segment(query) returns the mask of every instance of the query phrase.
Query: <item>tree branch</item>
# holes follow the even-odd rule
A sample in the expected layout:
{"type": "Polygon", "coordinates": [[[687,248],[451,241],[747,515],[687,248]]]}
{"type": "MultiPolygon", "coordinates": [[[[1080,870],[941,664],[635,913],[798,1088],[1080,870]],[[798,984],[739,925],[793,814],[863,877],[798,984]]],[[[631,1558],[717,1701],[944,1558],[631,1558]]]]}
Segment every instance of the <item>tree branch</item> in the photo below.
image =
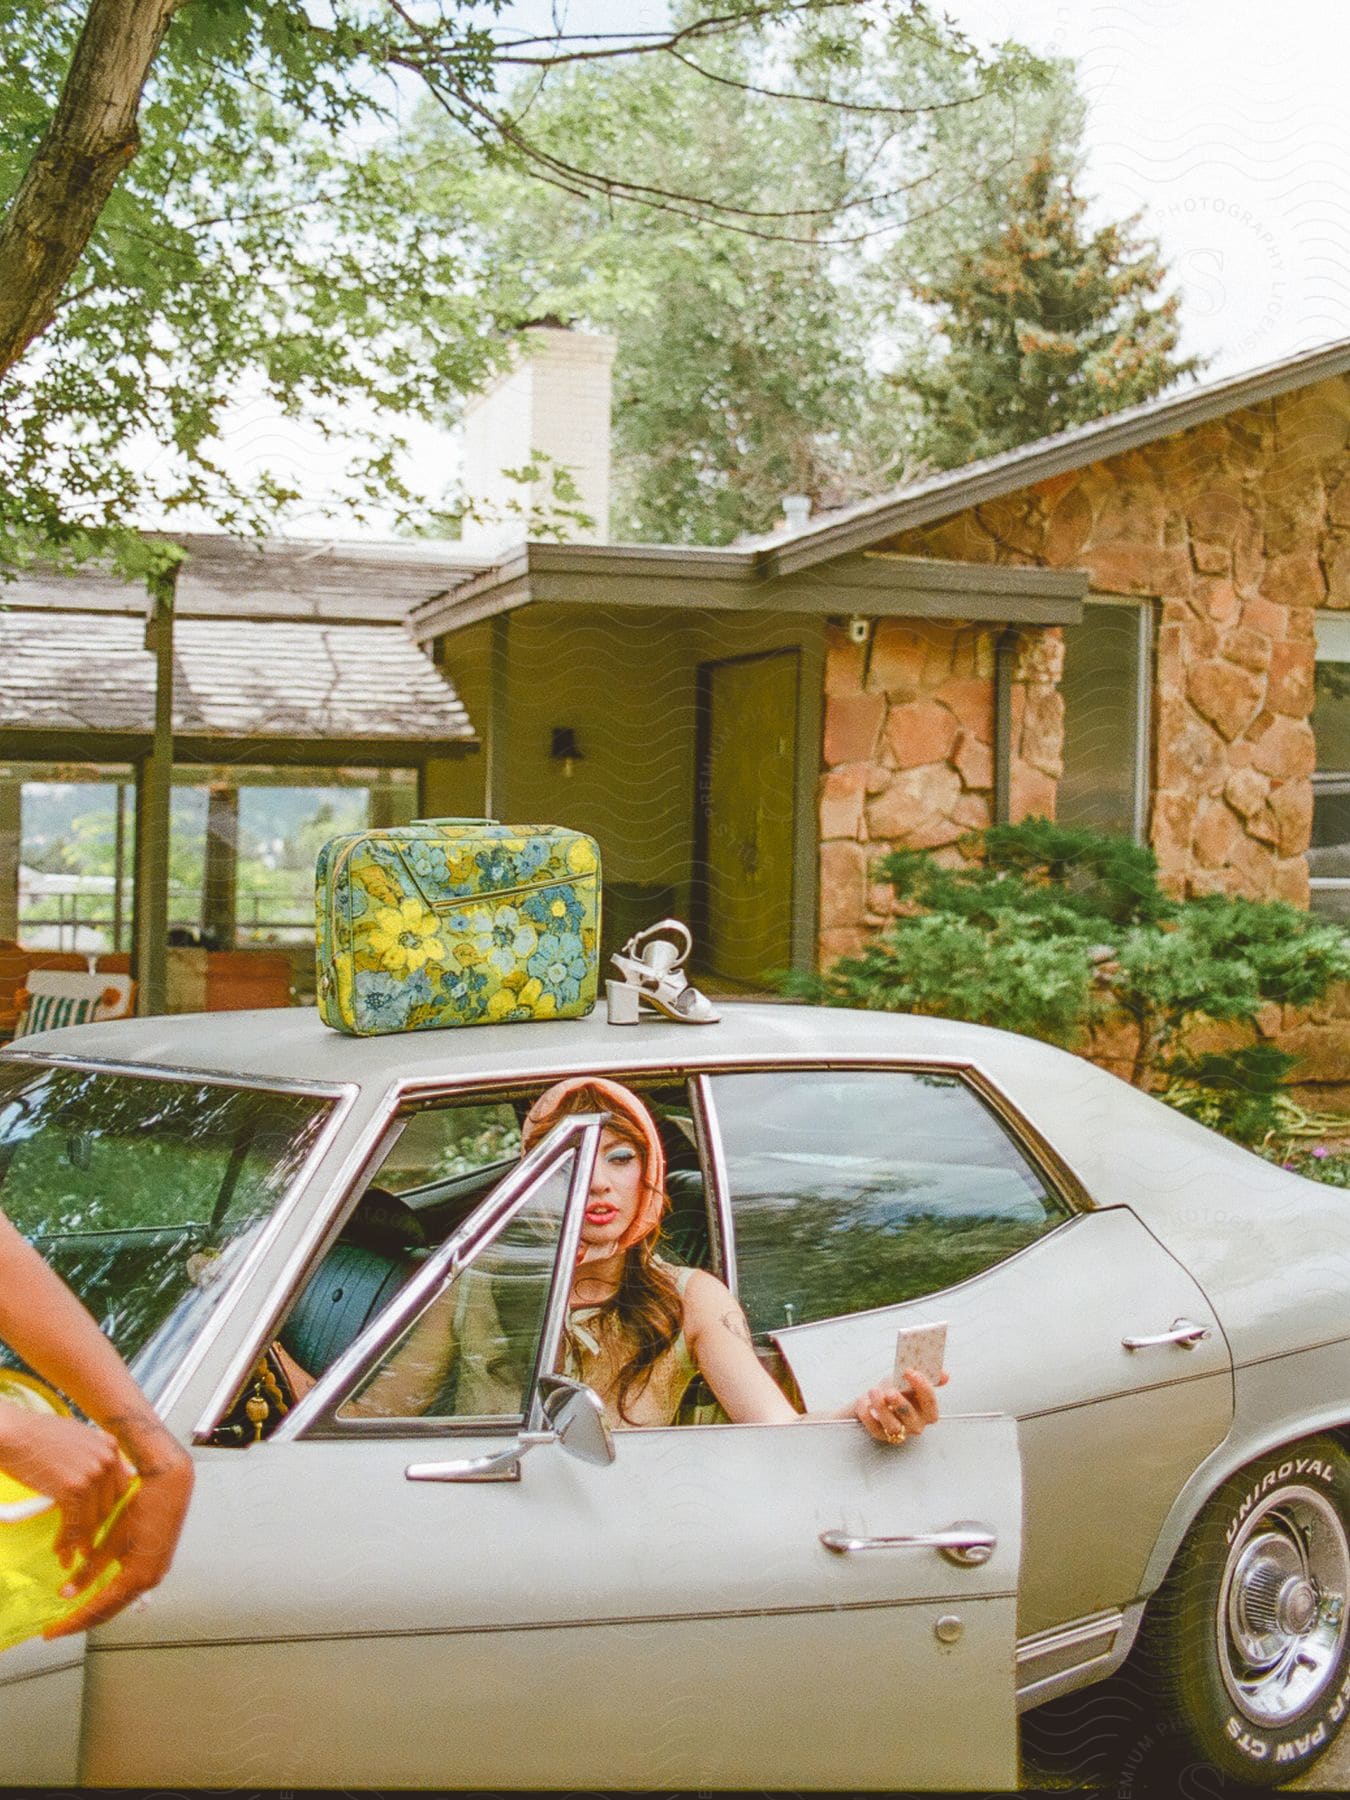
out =
{"type": "Polygon", "coordinates": [[[184,0],[92,0],[54,115],[0,226],[0,375],[4,374],[54,317],[62,289],[81,258],[101,212],[120,175],[140,147],[137,118],[143,86],[169,22],[184,0]]]}
{"type": "Polygon", "coordinates": [[[615,40],[612,48],[589,50],[556,50],[540,58],[513,55],[508,47],[500,48],[494,60],[518,66],[555,67],[568,63],[666,53],[686,42],[725,35],[770,17],[775,19],[803,11],[816,12],[845,8],[856,10],[858,0],[795,0],[795,4],[750,7],[735,13],[708,16],[670,33],[598,34],[583,33],[540,36],[515,40],[515,48],[534,43],[597,43],[615,40]]]}

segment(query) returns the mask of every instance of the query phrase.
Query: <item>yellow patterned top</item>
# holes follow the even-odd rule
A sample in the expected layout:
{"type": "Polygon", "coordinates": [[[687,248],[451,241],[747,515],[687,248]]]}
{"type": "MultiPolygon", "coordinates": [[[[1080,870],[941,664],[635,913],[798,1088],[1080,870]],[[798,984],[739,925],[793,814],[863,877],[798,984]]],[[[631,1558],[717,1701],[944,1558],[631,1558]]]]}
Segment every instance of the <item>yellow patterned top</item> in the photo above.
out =
{"type": "MultiPolygon", "coordinates": [[[[630,1391],[627,1401],[627,1418],[620,1417],[617,1407],[618,1374],[632,1353],[632,1344],[607,1319],[598,1331],[592,1326],[602,1306],[573,1308],[567,1317],[572,1344],[565,1355],[563,1373],[590,1386],[603,1400],[606,1419],[613,1430],[631,1426],[662,1426],[674,1424],[687,1390],[699,1372],[682,1330],[651,1368],[645,1386],[630,1391]]],[[[671,1277],[682,1300],[693,1269],[652,1258],[671,1277]]]]}

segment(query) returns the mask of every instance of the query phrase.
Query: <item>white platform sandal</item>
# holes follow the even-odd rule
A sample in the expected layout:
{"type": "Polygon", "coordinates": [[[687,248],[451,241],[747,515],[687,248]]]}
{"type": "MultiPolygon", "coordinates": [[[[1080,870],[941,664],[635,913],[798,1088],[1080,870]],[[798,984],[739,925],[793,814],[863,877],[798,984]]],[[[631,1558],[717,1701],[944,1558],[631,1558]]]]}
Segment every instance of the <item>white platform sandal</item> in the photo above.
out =
{"type": "Polygon", "coordinates": [[[687,927],[678,920],[667,918],[631,937],[610,959],[624,979],[606,981],[609,1023],[614,1024],[637,1024],[643,1005],[676,1022],[692,1024],[716,1023],[720,1017],[704,994],[689,983],[682,966],[692,951],[692,937],[687,927]]]}

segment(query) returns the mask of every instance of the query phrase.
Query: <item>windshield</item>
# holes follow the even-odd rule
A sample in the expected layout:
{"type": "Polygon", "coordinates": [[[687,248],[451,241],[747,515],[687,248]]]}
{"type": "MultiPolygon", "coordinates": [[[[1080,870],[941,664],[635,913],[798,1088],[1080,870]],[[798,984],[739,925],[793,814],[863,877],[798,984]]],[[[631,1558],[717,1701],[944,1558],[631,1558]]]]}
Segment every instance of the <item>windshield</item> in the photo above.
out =
{"type": "MultiPolygon", "coordinates": [[[[327,1099],[197,1082],[14,1063],[0,1063],[0,1207],[84,1301],[153,1397],[209,1315],[262,1223],[273,1211],[300,1168],[334,1105],[327,1099]]],[[[16,1359],[0,1344],[0,1361],[16,1359]]]]}

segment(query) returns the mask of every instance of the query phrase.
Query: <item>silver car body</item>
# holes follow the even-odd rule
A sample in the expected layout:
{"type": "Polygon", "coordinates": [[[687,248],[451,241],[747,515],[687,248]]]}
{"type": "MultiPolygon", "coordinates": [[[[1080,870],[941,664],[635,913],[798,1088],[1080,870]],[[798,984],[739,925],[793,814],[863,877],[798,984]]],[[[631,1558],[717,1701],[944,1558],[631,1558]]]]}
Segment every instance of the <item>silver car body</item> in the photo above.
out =
{"type": "Polygon", "coordinates": [[[25,1645],[0,1661],[0,1780],[124,1785],[985,1787],[1016,1779],[1015,1711],[1117,1667],[1186,1529],[1219,1482],[1264,1449],[1350,1422],[1350,1201],[1261,1161],[1076,1057],[1010,1034],[930,1018],[743,1004],[712,1028],[572,1022],[347,1040],[302,1011],[113,1022],[51,1034],[3,1053],[330,1093],[338,1102],[326,1134],[160,1397],[160,1410],[198,1458],[198,1492],[174,1571],[148,1602],[81,1641],[25,1645]],[[943,1425],[898,1454],[871,1445],[853,1423],[677,1428],[623,1434],[611,1468],[582,1467],[555,1447],[534,1452],[517,1483],[427,1487],[405,1481],[407,1437],[312,1438],[301,1428],[242,1453],[203,1442],[302,1281],[334,1238],[401,1100],[576,1073],[765,1069],[790,1066],[955,1069],[977,1089],[1069,1200],[1074,1216],[1017,1254],[941,1295],[775,1333],[811,1410],[833,1407],[888,1371],[897,1325],[939,1315],[951,1321],[943,1425]],[[934,1553],[830,1555],[822,1531],[878,1536],[939,1531],[962,1519],[988,1522],[999,1545],[982,1567],[958,1567],[934,1553]],[[903,1692],[893,1733],[864,1726],[869,1694],[903,1692]]]}

